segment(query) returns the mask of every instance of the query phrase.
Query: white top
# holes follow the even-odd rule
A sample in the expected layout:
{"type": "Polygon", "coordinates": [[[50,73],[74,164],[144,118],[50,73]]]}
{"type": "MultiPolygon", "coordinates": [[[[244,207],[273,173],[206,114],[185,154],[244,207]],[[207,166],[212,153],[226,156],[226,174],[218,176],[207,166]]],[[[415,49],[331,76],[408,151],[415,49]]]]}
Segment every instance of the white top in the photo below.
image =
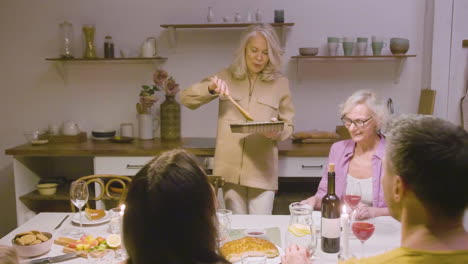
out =
{"type": "Polygon", "coordinates": [[[357,184],[353,184],[355,183],[359,183],[361,188],[361,202],[369,206],[372,206],[373,196],[373,190],[372,177],[365,179],[359,179],[354,177],[349,174],[347,176],[347,186],[346,191],[347,191],[352,188],[356,188],[357,184]]]}

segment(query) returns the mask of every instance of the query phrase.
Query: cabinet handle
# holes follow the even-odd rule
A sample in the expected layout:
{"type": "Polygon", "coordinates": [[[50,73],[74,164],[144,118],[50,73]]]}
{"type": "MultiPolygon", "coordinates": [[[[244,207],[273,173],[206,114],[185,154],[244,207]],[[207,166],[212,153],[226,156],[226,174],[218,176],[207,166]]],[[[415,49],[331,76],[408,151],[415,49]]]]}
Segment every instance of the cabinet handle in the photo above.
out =
{"type": "Polygon", "coordinates": [[[302,169],[315,169],[317,168],[322,169],[323,167],[323,165],[301,165],[302,167],[302,169]]]}
{"type": "Polygon", "coordinates": [[[129,169],[140,169],[144,167],[144,165],[135,165],[127,164],[126,168],[129,169]]]}

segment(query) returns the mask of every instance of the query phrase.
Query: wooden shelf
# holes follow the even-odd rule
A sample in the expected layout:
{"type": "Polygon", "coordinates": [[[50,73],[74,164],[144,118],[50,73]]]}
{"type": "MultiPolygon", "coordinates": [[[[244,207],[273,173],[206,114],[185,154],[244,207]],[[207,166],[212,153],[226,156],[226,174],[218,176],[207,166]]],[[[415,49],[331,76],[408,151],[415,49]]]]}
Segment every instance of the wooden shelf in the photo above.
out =
{"type": "MultiPolygon", "coordinates": [[[[194,29],[197,28],[238,28],[245,27],[256,24],[258,23],[208,23],[204,24],[165,24],[159,25],[164,28],[168,28],[172,27],[175,28],[181,28],[179,29],[186,28],[194,29]]],[[[296,24],[294,23],[271,23],[269,24],[275,27],[289,26],[293,26],[296,24]]]]}
{"type": "MultiPolygon", "coordinates": [[[[203,24],[161,24],[160,26],[169,30],[169,43],[171,47],[175,48],[177,44],[176,33],[176,29],[198,29],[221,28],[241,28],[246,27],[252,25],[259,24],[257,23],[205,23],[203,24]]],[[[288,23],[269,23],[271,26],[280,28],[280,34],[279,39],[280,37],[281,44],[284,48],[286,37],[286,27],[290,27],[295,25],[295,23],[290,22],[288,23]]]]}
{"type": "Polygon", "coordinates": [[[93,59],[81,58],[46,58],[45,60],[54,62],[56,66],[57,71],[64,81],[66,85],[68,81],[68,73],[66,65],[69,63],[77,64],[110,63],[151,63],[157,65],[166,61],[168,59],[165,57],[153,57],[149,58],[145,57],[130,57],[126,58],[97,58],[93,59]]]}
{"type": "Polygon", "coordinates": [[[292,58],[299,59],[355,59],[374,58],[401,58],[416,57],[416,55],[389,55],[369,56],[304,56],[298,55],[300,56],[292,56],[292,58]]]}
{"type": "Polygon", "coordinates": [[[128,61],[135,62],[139,61],[143,62],[164,61],[168,59],[164,57],[154,57],[150,58],[144,57],[130,57],[128,58],[98,58],[94,59],[80,58],[70,58],[72,59],[64,58],[47,58],[45,59],[49,61],[70,62],[119,62],[128,61]]]}
{"type": "Polygon", "coordinates": [[[405,63],[407,58],[416,57],[416,55],[390,55],[368,56],[302,56],[300,55],[296,56],[292,56],[293,59],[297,59],[296,70],[296,76],[299,81],[299,60],[315,60],[319,59],[329,61],[347,60],[364,61],[371,61],[375,59],[396,59],[397,63],[394,75],[395,80],[395,84],[399,83],[400,78],[404,63],[405,63]]]}

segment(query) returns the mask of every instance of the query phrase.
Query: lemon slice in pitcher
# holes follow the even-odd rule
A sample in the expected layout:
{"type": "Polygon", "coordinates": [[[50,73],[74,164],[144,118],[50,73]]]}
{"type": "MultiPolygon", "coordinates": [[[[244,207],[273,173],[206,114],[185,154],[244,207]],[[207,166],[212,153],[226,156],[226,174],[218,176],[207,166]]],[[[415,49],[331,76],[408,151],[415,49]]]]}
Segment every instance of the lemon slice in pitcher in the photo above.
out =
{"type": "Polygon", "coordinates": [[[120,246],[121,244],[121,239],[120,235],[114,234],[112,234],[108,236],[106,240],[108,246],[112,248],[116,248],[120,246]]]}
{"type": "Polygon", "coordinates": [[[311,233],[310,226],[301,224],[293,224],[288,227],[288,231],[290,232],[297,237],[302,237],[306,235],[310,235],[311,233]]]}

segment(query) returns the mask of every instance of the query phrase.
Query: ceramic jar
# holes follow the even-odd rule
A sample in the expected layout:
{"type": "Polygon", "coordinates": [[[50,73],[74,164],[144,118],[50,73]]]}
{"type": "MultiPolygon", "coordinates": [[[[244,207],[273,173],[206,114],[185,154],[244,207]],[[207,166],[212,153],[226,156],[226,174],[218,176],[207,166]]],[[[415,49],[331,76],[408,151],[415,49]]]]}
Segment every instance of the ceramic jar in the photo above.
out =
{"type": "Polygon", "coordinates": [[[161,139],[164,141],[171,141],[180,140],[181,128],[181,112],[180,105],[175,99],[175,95],[166,95],[166,100],[161,104],[160,109],[160,117],[161,139]]]}
{"type": "Polygon", "coordinates": [[[391,38],[390,41],[390,49],[393,55],[401,55],[406,54],[406,53],[409,49],[409,40],[404,38],[391,38]]]}

